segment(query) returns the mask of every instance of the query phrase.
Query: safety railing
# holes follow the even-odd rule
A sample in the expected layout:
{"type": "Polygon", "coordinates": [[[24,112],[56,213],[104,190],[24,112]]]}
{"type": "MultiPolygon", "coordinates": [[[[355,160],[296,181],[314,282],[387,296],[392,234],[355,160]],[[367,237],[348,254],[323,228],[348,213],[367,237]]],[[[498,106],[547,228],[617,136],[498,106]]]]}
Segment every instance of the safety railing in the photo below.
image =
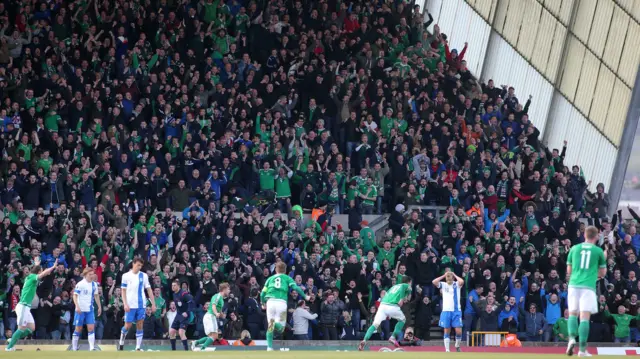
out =
{"type": "Polygon", "coordinates": [[[493,332],[475,331],[471,333],[471,341],[470,346],[488,346],[499,347],[506,336],[509,332],[493,332]]]}

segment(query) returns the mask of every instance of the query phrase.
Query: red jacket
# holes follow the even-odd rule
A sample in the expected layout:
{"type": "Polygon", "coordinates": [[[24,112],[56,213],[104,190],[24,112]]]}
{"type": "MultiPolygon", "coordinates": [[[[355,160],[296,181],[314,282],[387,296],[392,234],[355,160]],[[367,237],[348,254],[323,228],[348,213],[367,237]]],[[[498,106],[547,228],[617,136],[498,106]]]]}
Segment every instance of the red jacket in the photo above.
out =
{"type": "Polygon", "coordinates": [[[498,196],[495,194],[491,196],[486,196],[483,198],[483,202],[486,208],[490,211],[496,211],[497,209],[498,196]]]}
{"type": "Polygon", "coordinates": [[[465,55],[467,49],[467,45],[465,45],[462,51],[461,51],[454,59],[449,49],[448,43],[445,43],[445,53],[447,61],[447,62],[450,66],[455,68],[456,70],[460,68],[461,63],[464,59],[464,55],[465,55]]]}
{"type": "Polygon", "coordinates": [[[357,18],[351,21],[351,17],[347,17],[344,21],[344,28],[345,32],[350,33],[354,32],[360,29],[360,25],[357,18]]]}
{"type": "MultiPolygon", "coordinates": [[[[101,260],[100,266],[99,264],[95,271],[97,278],[97,282],[101,284],[102,284],[102,278],[104,267],[106,267],[106,265],[109,259],[109,254],[104,254],[101,260]]],[[[82,259],[82,269],[86,268],[88,264],[86,258],[83,254],[82,259]]]]}

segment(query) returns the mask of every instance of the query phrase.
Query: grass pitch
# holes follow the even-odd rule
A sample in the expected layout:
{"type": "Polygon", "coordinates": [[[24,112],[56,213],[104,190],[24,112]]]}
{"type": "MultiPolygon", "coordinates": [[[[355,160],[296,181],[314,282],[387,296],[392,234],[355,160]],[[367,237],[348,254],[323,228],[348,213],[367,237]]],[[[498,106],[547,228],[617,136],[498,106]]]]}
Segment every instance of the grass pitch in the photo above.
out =
{"type": "MultiPolygon", "coordinates": [[[[197,359],[217,357],[236,359],[296,359],[302,357],[306,359],[323,359],[335,355],[334,359],[381,358],[398,357],[404,359],[423,359],[427,357],[431,359],[507,359],[517,354],[513,353],[508,354],[494,353],[455,353],[399,352],[374,352],[368,351],[356,352],[304,351],[281,352],[277,351],[272,352],[260,351],[234,352],[227,351],[221,352],[187,352],[183,351],[169,352],[73,352],[55,353],[44,351],[19,351],[0,354],[4,358],[29,359],[48,359],[52,357],[63,357],[67,359],[85,359],[89,357],[93,359],[115,359],[126,358],[155,359],[197,359]]],[[[527,354],[517,353],[518,359],[540,359],[541,354],[527,354]]],[[[563,355],[544,354],[544,359],[552,359],[567,358],[563,355]]]]}

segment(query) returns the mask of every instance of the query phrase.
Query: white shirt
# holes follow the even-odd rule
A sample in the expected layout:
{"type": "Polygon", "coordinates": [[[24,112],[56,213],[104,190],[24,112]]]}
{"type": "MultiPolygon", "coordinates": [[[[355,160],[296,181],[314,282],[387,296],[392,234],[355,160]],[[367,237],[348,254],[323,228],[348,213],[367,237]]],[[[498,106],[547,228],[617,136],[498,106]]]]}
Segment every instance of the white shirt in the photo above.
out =
{"type": "Polygon", "coordinates": [[[145,290],[151,287],[149,281],[147,274],[140,271],[137,274],[130,271],[122,275],[121,289],[126,291],[126,297],[127,303],[130,309],[144,309],[146,306],[146,297],[145,290]]]}
{"type": "Polygon", "coordinates": [[[461,312],[460,299],[460,288],[455,280],[451,285],[443,281],[439,282],[439,288],[441,289],[442,301],[442,312],[461,312]]]}
{"type": "Polygon", "coordinates": [[[89,282],[85,279],[84,279],[77,283],[75,288],[74,293],[78,295],[78,304],[80,308],[81,312],[93,312],[94,295],[98,290],[96,282],[89,282]]]}

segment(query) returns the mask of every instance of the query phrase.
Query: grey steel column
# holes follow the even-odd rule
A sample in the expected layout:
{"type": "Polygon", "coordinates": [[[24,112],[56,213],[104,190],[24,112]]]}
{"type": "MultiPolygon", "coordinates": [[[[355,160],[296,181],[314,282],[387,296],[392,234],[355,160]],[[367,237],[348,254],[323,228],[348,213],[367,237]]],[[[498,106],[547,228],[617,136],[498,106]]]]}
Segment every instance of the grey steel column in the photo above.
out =
{"type": "Polygon", "coordinates": [[[622,135],[614,168],[608,193],[610,199],[609,214],[610,218],[616,212],[624,183],[624,179],[627,169],[635,137],[636,131],[640,117],[640,66],[636,77],[622,135]]]}

